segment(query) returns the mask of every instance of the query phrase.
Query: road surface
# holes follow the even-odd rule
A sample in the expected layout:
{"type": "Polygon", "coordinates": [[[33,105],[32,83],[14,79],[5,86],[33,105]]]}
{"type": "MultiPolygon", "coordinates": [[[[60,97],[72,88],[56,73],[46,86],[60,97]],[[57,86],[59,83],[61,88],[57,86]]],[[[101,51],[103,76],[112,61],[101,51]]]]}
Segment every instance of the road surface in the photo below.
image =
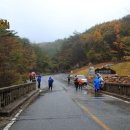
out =
{"type": "MultiPolygon", "coordinates": [[[[37,100],[32,103],[28,108],[22,111],[23,110],[19,111],[22,113],[16,118],[16,121],[11,121],[14,123],[10,123],[4,130],[59,130],[129,130],[130,128],[130,104],[129,102],[125,102],[116,98],[111,97],[106,95],[98,95],[96,96],[89,91],[83,90],[78,90],[78,92],[77,92],[72,84],[68,85],[66,80],[65,82],[66,75],[62,74],[57,75],[53,76],[54,80],[54,84],[53,91],[50,91],[46,93],[45,94],[41,92],[41,93],[37,100]]],[[[47,82],[48,76],[44,76],[43,78],[42,76],[42,84],[41,88],[47,87],[47,82]]]]}

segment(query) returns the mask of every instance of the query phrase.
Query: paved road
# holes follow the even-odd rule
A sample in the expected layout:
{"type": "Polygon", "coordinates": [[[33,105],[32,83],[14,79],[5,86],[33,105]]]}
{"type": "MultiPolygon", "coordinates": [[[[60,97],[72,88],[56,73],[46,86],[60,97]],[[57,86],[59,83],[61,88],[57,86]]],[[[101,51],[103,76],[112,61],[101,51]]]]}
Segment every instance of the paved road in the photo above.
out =
{"type": "MultiPolygon", "coordinates": [[[[49,92],[45,94],[41,93],[41,94],[37,100],[30,105],[27,109],[22,112],[10,129],[11,130],[129,130],[130,128],[130,103],[124,102],[115,98],[110,97],[105,95],[100,95],[96,96],[89,92],[84,91],[84,90],[76,92],[74,86],[72,85],[68,85],[66,81],[64,81],[65,75],[60,74],[62,75],[55,75],[54,78],[54,88],[52,92],[49,92]]],[[[42,82],[42,88],[47,87],[47,80],[48,76],[44,76],[42,82]]]]}

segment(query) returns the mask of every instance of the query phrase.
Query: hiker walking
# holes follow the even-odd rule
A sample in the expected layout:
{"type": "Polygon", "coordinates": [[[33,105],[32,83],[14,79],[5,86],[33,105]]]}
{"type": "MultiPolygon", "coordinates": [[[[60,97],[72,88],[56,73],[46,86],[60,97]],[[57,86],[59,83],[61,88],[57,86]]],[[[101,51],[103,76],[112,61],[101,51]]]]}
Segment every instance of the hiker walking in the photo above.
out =
{"type": "Polygon", "coordinates": [[[76,75],[74,79],[74,82],[75,86],[77,92],[78,89],[78,84],[79,86],[77,75],[76,75]]]}
{"type": "Polygon", "coordinates": [[[83,90],[82,89],[83,84],[81,83],[83,83],[82,79],[79,79],[78,84],[79,89],[83,90]]]}
{"type": "Polygon", "coordinates": [[[41,86],[41,75],[39,74],[37,78],[38,86],[39,90],[41,86]]]}
{"type": "Polygon", "coordinates": [[[94,80],[94,86],[95,94],[99,91],[100,87],[100,81],[98,76],[96,76],[94,80]]]}
{"type": "Polygon", "coordinates": [[[70,84],[70,77],[71,79],[70,73],[67,77],[68,81],[68,84],[70,84]]]}
{"type": "Polygon", "coordinates": [[[48,80],[49,91],[50,89],[52,92],[53,83],[54,81],[51,76],[50,76],[48,80]]]}

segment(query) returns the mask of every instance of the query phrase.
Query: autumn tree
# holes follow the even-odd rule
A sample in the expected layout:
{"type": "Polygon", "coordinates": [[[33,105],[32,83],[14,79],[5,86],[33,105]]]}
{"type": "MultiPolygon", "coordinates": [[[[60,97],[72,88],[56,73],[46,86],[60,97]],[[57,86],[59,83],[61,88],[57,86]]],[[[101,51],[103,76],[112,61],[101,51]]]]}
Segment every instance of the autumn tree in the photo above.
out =
{"type": "Polygon", "coordinates": [[[1,61],[0,68],[0,87],[8,86],[11,85],[21,83],[23,83],[24,80],[27,79],[26,74],[25,74],[30,66],[34,65],[35,59],[34,53],[32,52],[28,55],[29,51],[30,53],[30,48],[25,48],[25,46],[20,38],[13,33],[13,31],[0,30],[0,63],[1,61]]]}

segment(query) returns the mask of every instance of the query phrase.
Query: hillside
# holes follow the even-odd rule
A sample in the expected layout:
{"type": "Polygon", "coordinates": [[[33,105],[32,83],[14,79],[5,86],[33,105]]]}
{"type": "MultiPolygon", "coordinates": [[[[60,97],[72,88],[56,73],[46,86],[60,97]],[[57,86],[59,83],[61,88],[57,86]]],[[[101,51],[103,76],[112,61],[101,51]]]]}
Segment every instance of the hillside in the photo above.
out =
{"type": "MultiPolygon", "coordinates": [[[[95,70],[96,68],[100,68],[105,65],[108,64],[112,64],[112,66],[110,68],[116,71],[116,73],[120,76],[130,76],[130,61],[126,61],[128,62],[114,63],[102,63],[94,65],[95,70]]],[[[89,70],[89,66],[85,66],[81,68],[76,70],[73,70],[74,74],[84,74],[86,77],[89,70]]]]}
{"type": "Polygon", "coordinates": [[[130,62],[121,62],[123,63],[118,63],[113,65],[111,68],[116,71],[118,75],[125,76],[130,76],[130,62]]]}
{"type": "MultiPolygon", "coordinates": [[[[64,72],[84,66],[90,63],[95,64],[106,62],[119,62],[124,61],[124,57],[129,56],[130,56],[130,15],[128,15],[118,20],[114,20],[98,24],[94,26],[82,33],[75,32],[69,37],[65,39],[58,40],[54,42],[47,44],[40,44],[40,47],[48,57],[48,66],[48,70],[53,70],[53,72],[64,72]]],[[[124,70],[122,73],[123,74],[124,70]]]]}

